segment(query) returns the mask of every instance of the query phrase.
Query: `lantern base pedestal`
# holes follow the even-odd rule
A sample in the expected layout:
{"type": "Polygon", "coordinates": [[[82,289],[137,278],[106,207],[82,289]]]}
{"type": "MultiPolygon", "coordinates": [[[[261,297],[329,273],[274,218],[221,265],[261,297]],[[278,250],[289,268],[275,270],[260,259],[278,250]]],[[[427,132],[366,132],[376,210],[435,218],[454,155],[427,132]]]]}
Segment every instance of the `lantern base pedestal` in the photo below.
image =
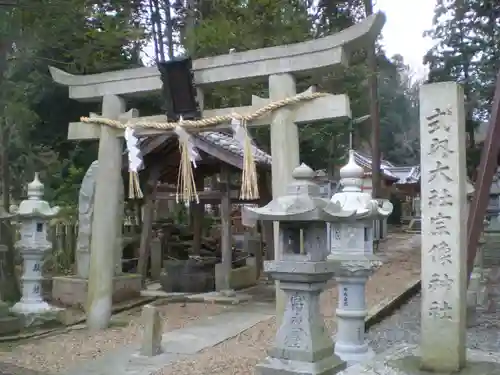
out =
{"type": "Polygon", "coordinates": [[[355,346],[349,345],[341,346],[336,343],[335,346],[335,354],[338,356],[350,366],[354,364],[361,363],[368,361],[374,358],[375,353],[366,342],[364,345],[359,346],[355,346]]]}
{"type": "Polygon", "coordinates": [[[334,375],[346,368],[346,363],[342,361],[337,357],[329,357],[317,362],[307,362],[292,360],[286,360],[268,357],[264,362],[256,366],[257,374],[262,375],[280,375],[284,374],[289,375],[334,375]]]}
{"type": "Polygon", "coordinates": [[[59,322],[58,318],[59,314],[63,309],[53,306],[44,301],[32,301],[26,302],[22,300],[17,303],[10,309],[11,313],[21,316],[25,327],[39,326],[42,325],[59,322]]]}
{"type": "Polygon", "coordinates": [[[282,261],[265,262],[265,269],[273,279],[280,281],[280,288],[285,294],[286,304],[281,325],[278,329],[273,347],[269,349],[268,356],[265,361],[257,366],[257,374],[262,375],[332,375],[344,369],[346,365],[334,352],[333,343],[325,325],[324,319],[320,311],[320,295],[326,287],[326,283],[332,278],[334,264],[325,261],[307,262],[297,262],[286,260],[282,261]]]}

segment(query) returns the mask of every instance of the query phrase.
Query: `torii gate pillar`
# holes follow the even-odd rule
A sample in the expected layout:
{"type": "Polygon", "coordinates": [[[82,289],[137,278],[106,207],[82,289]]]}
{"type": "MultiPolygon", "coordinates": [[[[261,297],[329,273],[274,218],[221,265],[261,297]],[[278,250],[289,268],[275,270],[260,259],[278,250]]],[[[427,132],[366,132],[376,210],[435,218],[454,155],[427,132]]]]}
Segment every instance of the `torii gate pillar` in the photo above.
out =
{"type": "MultiPolygon", "coordinates": [[[[97,330],[107,328],[111,315],[112,299],[112,288],[114,272],[115,247],[118,227],[115,221],[121,219],[119,191],[123,182],[121,176],[123,145],[122,147],[123,138],[116,135],[117,129],[101,125],[98,154],[98,160],[99,166],[97,175],[92,226],[91,248],[87,303],[86,309],[87,313],[87,325],[90,330],[97,330]]],[[[102,115],[107,118],[118,119],[126,110],[126,103],[122,98],[116,95],[105,95],[102,100],[102,115]]]]}

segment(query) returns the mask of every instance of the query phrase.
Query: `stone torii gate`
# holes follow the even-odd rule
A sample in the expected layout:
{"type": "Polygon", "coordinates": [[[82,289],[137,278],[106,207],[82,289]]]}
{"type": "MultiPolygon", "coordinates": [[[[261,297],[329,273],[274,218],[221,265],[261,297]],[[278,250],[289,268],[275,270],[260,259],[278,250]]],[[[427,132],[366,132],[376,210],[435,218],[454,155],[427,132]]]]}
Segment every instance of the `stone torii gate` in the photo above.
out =
{"type": "MultiPolygon", "coordinates": [[[[295,78],[320,75],[339,65],[347,66],[353,53],[373,42],[380,32],[386,19],[382,13],[378,13],[351,27],[333,35],[305,42],[198,59],[193,61],[194,81],[198,91],[198,98],[203,118],[228,115],[235,113],[243,115],[252,113],[272,101],[277,101],[296,95],[295,78]],[[203,110],[203,89],[214,85],[246,83],[251,82],[269,82],[269,99],[252,97],[252,106],[203,110]]],[[[99,163],[95,195],[94,213],[92,227],[91,260],[88,289],[87,322],[90,329],[101,329],[107,327],[111,313],[111,293],[113,277],[113,253],[114,239],[118,235],[116,221],[120,219],[118,195],[121,174],[123,131],[110,127],[77,122],[69,124],[68,139],[73,140],[99,139],[98,159],[99,163]]],[[[273,197],[283,195],[291,177],[293,169],[299,165],[299,144],[297,124],[351,117],[349,98],[345,95],[326,95],[300,104],[279,109],[248,124],[250,126],[271,126],[272,178],[273,197]]],[[[121,120],[131,125],[136,121],[167,121],[164,115],[130,119],[126,114],[126,99],[152,92],[159,93],[163,87],[157,67],[148,67],[81,76],[75,76],[52,67],[50,71],[55,82],[69,88],[69,97],[76,100],[102,102],[102,117],[121,120]]],[[[139,128],[135,131],[138,136],[166,133],[160,130],[139,128]]],[[[283,298],[277,292],[277,316],[281,317],[283,310],[283,298]]],[[[204,131],[230,127],[226,125],[199,129],[204,131]]],[[[280,258],[280,245],[275,247],[275,259],[280,258]]],[[[275,244],[279,243],[275,225],[275,244]]]]}

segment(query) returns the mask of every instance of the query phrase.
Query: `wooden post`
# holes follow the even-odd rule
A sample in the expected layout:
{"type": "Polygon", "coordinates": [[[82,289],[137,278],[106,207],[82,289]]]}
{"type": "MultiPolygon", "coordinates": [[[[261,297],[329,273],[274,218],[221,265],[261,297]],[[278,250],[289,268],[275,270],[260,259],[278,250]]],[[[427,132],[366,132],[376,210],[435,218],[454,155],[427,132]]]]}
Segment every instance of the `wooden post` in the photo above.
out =
{"type": "MultiPolygon", "coordinates": [[[[193,254],[200,254],[202,238],[202,234],[204,213],[204,202],[197,203],[195,202],[191,202],[192,227],[193,233],[193,242],[192,246],[193,254]]],[[[195,170],[195,179],[196,189],[199,191],[204,191],[204,174],[203,174],[195,170]]]]}
{"type": "Polygon", "coordinates": [[[230,275],[232,268],[232,249],[231,216],[231,202],[229,193],[230,191],[230,172],[227,165],[221,164],[221,186],[224,194],[221,200],[220,210],[221,226],[221,251],[222,259],[221,259],[224,277],[224,282],[222,290],[230,290],[230,275]]]}
{"type": "MultiPolygon", "coordinates": [[[[264,171],[259,174],[259,187],[260,197],[259,206],[264,206],[270,202],[272,198],[269,172],[264,171]]],[[[262,237],[266,245],[267,251],[266,256],[266,260],[271,260],[273,257],[270,256],[274,254],[274,243],[273,222],[261,222],[261,227],[262,237]]],[[[260,259],[256,259],[258,269],[259,277],[262,271],[264,258],[263,255],[263,247],[261,244],[260,251],[260,259]]]]}
{"type": "Polygon", "coordinates": [[[160,177],[160,169],[157,167],[151,171],[151,174],[146,187],[145,202],[144,217],[142,227],[140,245],[140,253],[138,263],[138,271],[136,271],[142,275],[142,282],[144,286],[147,276],[147,269],[150,252],[150,248],[152,233],[152,228],[156,195],[158,178],[160,177]]]}
{"type": "Polygon", "coordinates": [[[483,146],[477,178],[475,186],[475,191],[468,216],[468,236],[467,271],[469,277],[472,270],[476,254],[479,237],[482,230],[484,217],[488,205],[489,197],[489,192],[497,166],[500,147],[500,69],[496,81],[496,85],[489,122],[488,133],[483,146]]]}

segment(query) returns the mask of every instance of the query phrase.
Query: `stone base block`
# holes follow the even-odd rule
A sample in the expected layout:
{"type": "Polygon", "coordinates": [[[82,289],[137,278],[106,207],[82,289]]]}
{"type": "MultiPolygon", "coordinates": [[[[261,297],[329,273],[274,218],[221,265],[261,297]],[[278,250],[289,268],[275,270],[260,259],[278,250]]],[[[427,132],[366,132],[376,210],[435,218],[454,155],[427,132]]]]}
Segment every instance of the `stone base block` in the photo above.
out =
{"type": "MultiPolygon", "coordinates": [[[[361,374],[366,375],[427,375],[431,373],[420,370],[420,354],[417,346],[395,348],[379,355],[378,355],[371,361],[353,366],[339,373],[339,375],[357,375],[361,374]]],[[[500,353],[485,352],[477,350],[467,350],[467,362],[465,368],[458,372],[453,372],[454,375],[493,375],[500,374],[500,353]]],[[[440,375],[451,375],[448,372],[440,375]]]]}
{"type": "Polygon", "coordinates": [[[22,317],[17,316],[2,316],[4,317],[0,317],[0,336],[3,336],[16,333],[20,331],[24,326],[22,317]]]}
{"type": "MultiPolygon", "coordinates": [[[[230,282],[229,289],[238,290],[248,288],[257,285],[257,266],[254,258],[247,258],[245,266],[237,268],[231,270],[229,284],[230,282]]],[[[225,285],[224,284],[224,270],[221,262],[215,265],[215,287],[217,291],[223,290],[225,285]]]]}
{"type": "Polygon", "coordinates": [[[349,365],[353,365],[359,363],[365,362],[374,358],[375,354],[373,350],[366,344],[360,347],[344,348],[340,348],[337,343],[335,346],[335,354],[338,356],[349,365]]]}
{"type": "MultiPolygon", "coordinates": [[[[87,301],[88,279],[85,279],[74,276],[60,276],[56,277],[53,277],[52,296],[53,300],[58,302],[65,306],[73,306],[84,307],[87,301]]],[[[142,288],[141,279],[141,275],[137,274],[124,274],[113,277],[113,293],[112,298],[114,303],[122,302],[134,298],[139,297],[142,288]]]]}
{"type": "Polygon", "coordinates": [[[286,360],[268,357],[264,362],[256,366],[256,374],[261,375],[334,375],[346,368],[346,363],[342,361],[336,356],[331,356],[317,362],[311,362],[291,360],[286,360]]]}
{"type": "Polygon", "coordinates": [[[160,276],[160,281],[163,291],[170,293],[202,293],[214,290],[214,267],[215,261],[198,261],[194,259],[187,260],[164,260],[164,269],[160,276]]]}
{"type": "Polygon", "coordinates": [[[410,233],[421,233],[421,218],[419,217],[414,217],[410,222],[408,226],[407,232],[410,233]]]}

